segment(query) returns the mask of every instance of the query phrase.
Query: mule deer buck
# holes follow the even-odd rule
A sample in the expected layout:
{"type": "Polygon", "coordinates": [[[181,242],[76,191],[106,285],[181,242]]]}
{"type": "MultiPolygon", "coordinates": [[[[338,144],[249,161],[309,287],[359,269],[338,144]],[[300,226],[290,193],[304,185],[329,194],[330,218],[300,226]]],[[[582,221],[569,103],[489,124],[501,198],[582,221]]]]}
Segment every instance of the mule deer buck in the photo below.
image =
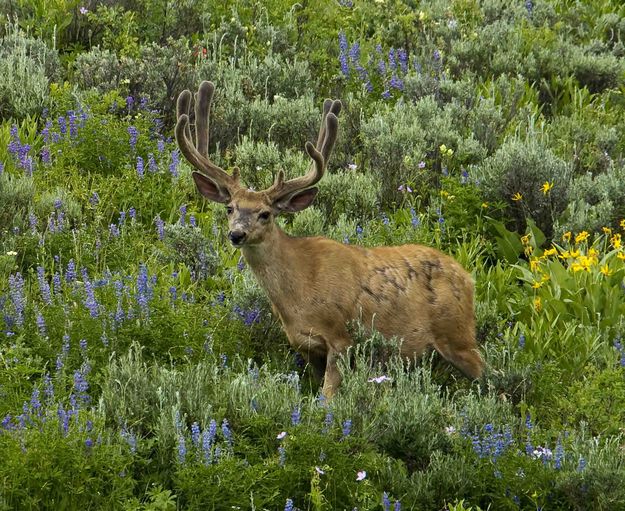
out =
{"type": "Polygon", "coordinates": [[[470,378],[480,378],[484,363],[476,348],[472,279],[456,260],[435,249],[418,245],[409,245],[369,248],[342,244],[323,237],[290,237],[273,220],[281,213],[301,211],[311,205],[318,191],[314,186],[322,178],[337,136],[341,101],[325,100],[317,145],[307,142],[304,148],[313,161],[309,171],[303,176],[285,181],[284,171],[279,171],[272,186],[262,191],[253,191],[240,184],[238,167],[230,175],[210,160],[208,154],[209,111],[214,91],[213,83],[204,80],[195,96],[195,145],[192,141],[189,116],[192,94],[186,89],[178,98],[175,134],[180,150],[195,169],[192,175],[198,190],[206,198],[226,205],[230,240],[238,248],[268,296],[283,325],[291,345],[305,357],[318,378],[324,377],[322,393],[329,399],[341,384],[337,359],[352,343],[347,328],[348,321],[360,318],[388,338],[395,337],[402,340],[400,351],[403,356],[411,358],[433,348],[470,378]]]}

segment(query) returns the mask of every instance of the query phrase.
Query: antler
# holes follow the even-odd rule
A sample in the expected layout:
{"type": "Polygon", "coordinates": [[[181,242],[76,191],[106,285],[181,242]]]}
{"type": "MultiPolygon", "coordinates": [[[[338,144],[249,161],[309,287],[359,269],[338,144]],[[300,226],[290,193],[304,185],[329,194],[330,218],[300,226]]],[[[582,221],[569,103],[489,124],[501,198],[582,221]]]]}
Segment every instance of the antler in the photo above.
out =
{"type": "Polygon", "coordinates": [[[189,115],[191,99],[191,94],[190,90],[184,90],[179,96],[177,102],[177,123],[175,129],[176,140],[181,151],[190,163],[212,181],[221,190],[231,195],[235,189],[239,187],[239,169],[235,167],[232,176],[215,164],[208,158],[209,130],[209,113],[215,87],[211,81],[202,81],[195,96],[195,128],[196,140],[194,145],[192,141],[189,120],[189,115]]]}
{"type": "Polygon", "coordinates": [[[340,100],[336,100],[326,99],[323,107],[323,114],[317,142],[315,146],[308,141],[305,146],[306,151],[313,160],[313,164],[306,175],[284,182],[284,173],[281,169],[277,175],[273,185],[265,191],[274,201],[292,195],[297,192],[313,186],[323,177],[326,165],[337,138],[338,130],[338,116],[342,107],[340,100]]]}

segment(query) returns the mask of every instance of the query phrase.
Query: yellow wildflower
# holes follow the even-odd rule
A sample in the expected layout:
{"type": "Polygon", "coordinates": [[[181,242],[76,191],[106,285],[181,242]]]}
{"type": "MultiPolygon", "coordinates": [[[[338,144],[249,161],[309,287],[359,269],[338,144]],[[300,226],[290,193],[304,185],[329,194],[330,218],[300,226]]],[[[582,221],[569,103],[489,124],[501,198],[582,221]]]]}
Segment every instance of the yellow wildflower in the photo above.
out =
{"type": "Polygon", "coordinates": [[[532,288],[537,289],[539,289],[544,283],[544,281],[540,280],[542,281],[536,281],[532,284],[532,288]]]}
{"type": "Polygon", "coordinates": [[[593,247],[591,247],[588,252],[588,257],[594,265],[595,264],[599,261],[598,260],[599,251],[593,247]]]}
{"type": "Polygon", "coordinates": [[[553,182],[551,183],[550,184],[547,180],[542,186],[542,191],[545,195],[550,192],[550,191],[553,187],[553,182]]]}
{"type": "Polygon", "coordinates": [[[446,154],[447,152],[447,146],[445,144],[441,144],[443,145],[440,145],[439,149],[442,154],[446,154]]]}
{"type": "Polygon", "coordinates": [[[619,258],[621,260],[625,261],[625,252],[618,252],[617,254],[617,258],[619,258]]]}
{"type": "Polygon", "coordinates": [[[512,195],[512,200],[515,201],[521,201],[523,197],[521,196],[523,195],[519,193],[521,192],[516,192],[516,193],[512,195]]]}
{"type": "Polygon", "coordinates": [[[572,235],[570,231],[566,231],[562,236],[562,240],[568,242],[570,241],[572,235]]]}
{"type": "Polygon", "coordinates": [[[527,234],[523,236],[522,235],[521,240],[522,244],[525,245],[529,244],[530,239],[531,235],[532,234],[527,234]]]}
{"type": "Polygon", "coordinates": [[[585,241],[586,241],[589,236],[589,234],[587,231],[583,231],[579,233],[578,233],[575,238],[575,242],[578,243],[585,241]]]}
{"type": "Polygon", "coordinates": [[[489,204],[485,202],[483,203],[482,203],[481,207],[485,209],[489,207],[489,204]]]}
{"type": "Polygon", "coordinates": [[[562,251],[562,252],[558,257],[561,259],[566,259],[570,258],[570,252],[565,250],[566,251],[562,251]]]}
{"type": "Polygon", "coordinates": [[[603,275],[608,276],[612,274],[612,272],[609,268],[607,264],[604,264],[600,269],[600,271],[603,275]]]}
{"type": "Polygon", "coordinates": [[[625,230],[625,219],[622,219],[619,224],[621,228],[625,230]]]}
{"type": "Polygon", "coordinates": [[[534,307],[537,312],[540,312],[542,309],[542,302],[540,297],[535,297],[534,300],[534,307]]]}
{"type": "Polygon", "coordinates": [[[621,234],[619,233],[615,233],[611,238],[610,240],[611,244],[614,249],[617,249],[621,248],[621,234]]]}
{"type": "Polygon", "coordinates": [[[524,249],[524,254],[529,257],[533,252],[535,248],[530,245],[526,245],[524,249]]]}
{"type": "Polygon", "coordinates": [[[423,21],[425,20],[427,15],[426,14],[424,11],[420,11],[419,14],[419,21],[423,21]]]}
{"type": "Polygon", "coordinates": [[[543,254],[544,257],[549,257],[557,254],[557,248],[553,247],[549,249],[546,249],[543,254]]]}
{"type": "Polygon", "coordinates": [[[531,271],[536,271],[539,267],[540,263],[540,259],[536,257],[532,257],[530,260],[530,267],[531,271]]]}
{"type": "Polygon", "coordinates": [[[607,235],[610,235],[612,233],[612,229],[609,227],[604,227],[606,226],[602,227],[603,232],[607,235]]]}
{"type": "Polygon", "coordinates": [[[574,250],[569,253],[569,257],[572,258],[576,258],[580,256],[580,251],[578,250],[574,250]]]}

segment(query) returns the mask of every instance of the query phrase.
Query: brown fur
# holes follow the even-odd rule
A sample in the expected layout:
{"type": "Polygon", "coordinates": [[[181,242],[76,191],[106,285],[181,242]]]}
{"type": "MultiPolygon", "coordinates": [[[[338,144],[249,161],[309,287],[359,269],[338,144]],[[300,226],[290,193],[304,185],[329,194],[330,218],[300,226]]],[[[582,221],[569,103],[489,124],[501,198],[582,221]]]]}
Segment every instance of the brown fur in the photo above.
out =
{"type": "Polygon", "coordinates": [[[470,378],[479,378],[482,372],[483,362],[476,348],[473,300],[473,282],[469,274],[452,258],[435,249],[419,245],[367,248],[343,244],[321,237],[300,238],[290,237],[272,222],[263,233],[262,242],[241,247],[243,255],[261,285],[268,295],[283,325],[291,346],[305,356],[318,375],[325,374],[323,392],[328,397],[332,396],[341,382],[336,363],[338,356],[352,344],[346,328],[350,320],[361,318],[365,325],[371,325],[385,336],[402,338],[401,355],[410,358],[421,355],[431,346],[470,378]]]}

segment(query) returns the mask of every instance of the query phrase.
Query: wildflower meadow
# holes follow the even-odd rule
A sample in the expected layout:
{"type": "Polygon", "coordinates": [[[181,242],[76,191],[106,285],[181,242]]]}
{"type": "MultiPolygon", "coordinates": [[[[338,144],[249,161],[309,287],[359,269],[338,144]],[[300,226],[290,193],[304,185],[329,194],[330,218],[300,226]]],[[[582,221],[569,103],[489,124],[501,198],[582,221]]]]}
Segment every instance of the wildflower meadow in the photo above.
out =
{"type": "Polygon", "coordinates": [[[123,2],[0,0],[0,375],[0,510],[349,510],[625,510],[625,7],[618,0],[427,0],[211,1],[128,0],[123,2]],[[204,79],[216,86],[210,120],[210,158],[225,169],[241,168],[241,181],[257,191],[269,187],[280,170],[289,178],[303,175],[311,164],[303,144],[316,138],[325,97],[343,101],[338,138],[314,204],[303,212],[276,220],[290,236],[325,236],[341,243],[365,246],[423,244],[452,255],[474,278],[478,346],[486,367],[482,378],[471,382],[433,350],[415,361],[400,358],[398,339],[387,339],[356,321],[347,325],[355,344],[338,362],[343,383],[329,401],[303,358],[293,351],[267,297],[228,235],[225,207],[200,198],[174,136],[176,98],[185,88],[194,91],[204,79]]]}

